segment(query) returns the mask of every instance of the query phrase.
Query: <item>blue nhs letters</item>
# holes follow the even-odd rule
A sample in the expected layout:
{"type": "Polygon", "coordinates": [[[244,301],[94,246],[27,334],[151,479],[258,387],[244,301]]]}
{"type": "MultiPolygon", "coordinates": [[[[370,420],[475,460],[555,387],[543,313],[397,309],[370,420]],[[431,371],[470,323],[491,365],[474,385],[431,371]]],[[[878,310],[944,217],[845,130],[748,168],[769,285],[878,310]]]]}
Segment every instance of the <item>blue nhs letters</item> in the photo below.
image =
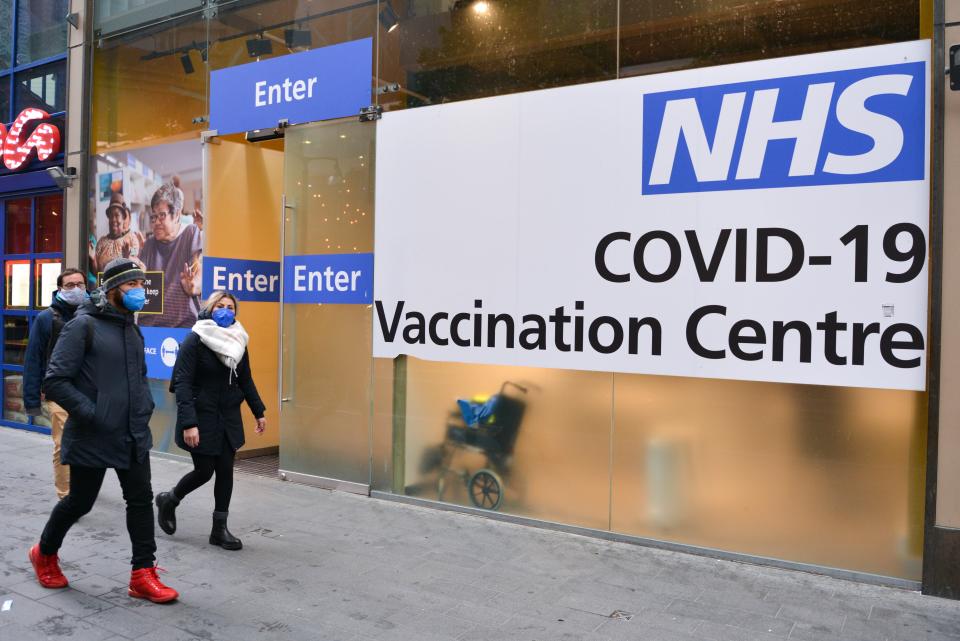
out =
{"type": "Polygon", "coordinates": [[[658,194],[836,184],[922,180],[925,175],[925,62],[899,64],[646,94],[643,99],[643,194],[658,194]]]}

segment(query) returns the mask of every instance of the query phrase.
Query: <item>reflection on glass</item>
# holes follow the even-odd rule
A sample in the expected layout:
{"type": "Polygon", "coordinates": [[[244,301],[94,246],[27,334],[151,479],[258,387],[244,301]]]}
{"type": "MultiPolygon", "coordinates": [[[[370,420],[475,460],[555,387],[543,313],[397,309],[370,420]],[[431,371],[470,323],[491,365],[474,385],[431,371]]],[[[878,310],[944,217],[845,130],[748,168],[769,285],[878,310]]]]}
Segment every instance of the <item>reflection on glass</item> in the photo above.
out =
{"type": "Polygon", "coordinates": [[[925,429],[923,395],[913,392],[616,374],[611,528],[618,532],[732,551],[914,579],[919,578],[920,540],[913,521],[915,504],[922,501],[923,452],[913,437],[925,429]]]}
{"type": "Polygon", "coordinates": [[[35,265],[36,279],[36,307],[41,309],[49,306],[57,290],[57,280],[63,269],[62,262],[58,259],[41,259],[36,261],[35,265]]]}
{"type": "Polygon", "coordinates": [[[12,120],[10,113],[10,91],[9,76],[0,76],[0,121],[6,124],[12,120]]]}
{"type": "Polygon", "coordinates": [[[379,102],[388,110],[614,78],[616,74],[616,44],[617,0],[595,0],[591,2],[532,2],[521,0],[458,0],[454,2],[415,2],[395,0],[380,3],[380,83],[399,82],[400,91],[379,96],[379,102]]]}
{"type": "MultiPolygon", "coordinates": [[[[10,69],[12,63],[12,52],[13,0],[0,0],[0,70],[10,69]]],[[[7,117],[4,111],[0,119],[5,120],[7,117]]],[[[4,82],[1,78],[0,82],[4,82]]]]}
{"type": "Polygon", "coordinates": [[[31,203],[30,199],[5,200],[5,254],[25,254],[30,252],[30,231],[31,203]]]}
{"type": "Polygon", "coordinates": [[[126,144],[138,146],[156,144],[158,138],[171,138],[190,132],[197,134],[206,128],[206,123],[196,120],[208,113],[207,93],[208,75],[198,52],[206,41],[207,27],[202,15],[196,13],[175,21],[175,26],[167,28],[163,25],[148,34],[139,31],[105,40],[93,51],[92,139],[93,153],[102,153],[116,146],[126,144]],[[181,60],[185,52],[192,61],[193,71],[189,73],[181,60]]]}
{"type": "Polygon", "coordinates": [[[29,306],[29,294],[31,277],[29,260],[7,260],[5,264],[6,290],[6,307],[23,308],[29,306]]]}
{"type": "Polygon", "coordinates": [[[559,522],[606,529],[608,524],[610,426],[612,401],[612,375],[607,373],[433,362],[409,358],[399,393],[405,411],[399,418],[403,423],[404,441],[394,445],[404,449],[401,490],[410,495],[559,522]]]}
{"type": "Polygon", "coordinates": [[[23,395],[23,379],[22,374],[16,372],[4,371],[3,418],[6,420],[22,423],[29,423],[29,418],[25,410],[23,395]]]}
{"type": "Polygon", "coordinates": [[[63,193],[56,193],[37,197],[36,204],[35,251],[39,253],[63,252],[63,229],[64,225],[63,210],[63,193]]]}
{"type": "Polygon", "coordinates": [[[376,1],[331,0],[321,3],[311,3],[300,0],[267,0],[253,4],[246,2],[221,2],[217,15],[211,22],[208,36],[210,69],[214,70],[246,63],[373,36],[376,29],[376,1]]]}
{"type": "Polygon", "coordinates": [[[44,110],[50,113],[63,112],[66,108],[66,61],[61,61],[17,73],[15,77],[15,109],[18,113],[24,109],[32,107],[44,110]]]}
{"type": "Polygon", "coordinates": [[[6,315],[3,318],[4,354],[4,363],[14,365],[24,365],[29,330],[29,322],[27,316],[18,316],[6,315]]]}
{"type": "Polygon", "coordinates": [[[16,57],[17,65],[22,65],[67,52],[67,23],[65,19],[69,6],[68,0],[18,0],[17,17],[17,50],[16,57]]]}
{"type": "Polygon", "coordinates": [[[620,0],[620,77],[799,54],[848,48],[914,39],[918,37],[920,1],[914,0],[850,0],[838,3],[824,3],[817,0],[801,0],[787,3],[764,0],[620,0]]]}

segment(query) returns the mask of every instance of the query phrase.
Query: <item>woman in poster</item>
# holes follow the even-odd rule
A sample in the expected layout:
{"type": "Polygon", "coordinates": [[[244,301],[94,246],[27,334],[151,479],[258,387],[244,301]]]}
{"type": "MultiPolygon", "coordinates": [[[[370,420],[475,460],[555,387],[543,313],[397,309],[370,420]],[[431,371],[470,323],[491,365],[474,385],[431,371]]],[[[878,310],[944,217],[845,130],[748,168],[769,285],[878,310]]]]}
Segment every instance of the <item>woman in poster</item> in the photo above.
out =
{"type": "Polygon", "coordinates": [[[151,200],[149,218],[152,234],[144,243],[140,256],[147,272],[163,272],[163,314],[142,313],[139,317],[138,324],[145,326],[176,327],[192,327],[198,316],[200,299],[200,267],[203,239],[202,235],[203,217],[198,209],[193,215],[194,224],[184,224],[181,220],[185,196],[179,186],[179,180],[175,175],[171,182],[163,184],[154,194],[151,200]]]}
{"type": "MultiPolygon", "coordinates": [[[[137,261],[143,242],[142,235],[131,230],[131,213],[124,200],[123,194],[119,192],[112,192],[106,214],[109,226],[109,232],[97,241],[95,249],[95,261],[97,266],[105,266],[112,260],[116,258],[131,258],[137,261]]],[[[99,272],[99,267],[94,269],[99,272]]]]}

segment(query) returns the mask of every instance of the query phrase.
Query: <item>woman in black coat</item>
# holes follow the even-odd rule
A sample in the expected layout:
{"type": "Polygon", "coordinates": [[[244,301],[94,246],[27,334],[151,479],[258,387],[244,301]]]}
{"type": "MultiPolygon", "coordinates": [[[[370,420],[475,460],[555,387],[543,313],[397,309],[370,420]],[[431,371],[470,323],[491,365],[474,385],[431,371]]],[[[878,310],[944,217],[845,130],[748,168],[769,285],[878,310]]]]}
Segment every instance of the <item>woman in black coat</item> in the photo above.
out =
{"type": "Polygon", "coordinates": [[[171,491],[157,494],[158,526],[170,536],[176,531],[175,508],[186,495],[206,483],[216,474],[214,489],[215,507],[210,543],[228,550],[240,550],[243,543],[227,530],[227,515],[233,487],[233,468],[235,453],[245,443],[240,404],[246,401],[257,420],[257,433],[262,434],[266,426],[265,408],[253,382],[247,350],[248,336],[235,317],[239,305],[233,295],[218,290],[211,295],[192,330],[180,346],[171,382],[171,391],[175,393],[177,402],[176,443],[191,453],[195,469],[185,475],[171,491]]]}

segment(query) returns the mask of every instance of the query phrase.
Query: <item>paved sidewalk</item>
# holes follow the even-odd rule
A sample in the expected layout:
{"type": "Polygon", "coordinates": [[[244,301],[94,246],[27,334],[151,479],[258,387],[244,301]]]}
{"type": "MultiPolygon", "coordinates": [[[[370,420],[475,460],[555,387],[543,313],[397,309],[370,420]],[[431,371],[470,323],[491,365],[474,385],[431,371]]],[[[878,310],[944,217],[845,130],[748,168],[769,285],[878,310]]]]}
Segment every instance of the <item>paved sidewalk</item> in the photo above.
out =
{"type": "MultiPolygon", "coordinates": [[[[328,641],[453,641],[781,641],[785,639],[867,641],[960,641],[960,603],[904,591],[609,542],[246,476],[238,474],[230,527],[246,544],[242,552],[227,552],[207,544],[213,491],[209,485],[189,497],[178,510],[179,530],[174,538],[158,533],[160,564],[170,570],[164,579],[183,593],[179,603],[159,606],[128,598],[129,550],[118,483],[110,473],[96,507],[70,533],[60,554],[71,588],[52,592],[35,583],[25,553],[36,540],[54,501],[48,437],[0,427],[0,641],[47,639],[177,641],[313,640],[328,641]],[[617,610],[633,614],[629,621],[609,618],[617,610]]],[[[188,468],[184,463],[154,458],[154,489],[166,489],[188,468]]]]}

